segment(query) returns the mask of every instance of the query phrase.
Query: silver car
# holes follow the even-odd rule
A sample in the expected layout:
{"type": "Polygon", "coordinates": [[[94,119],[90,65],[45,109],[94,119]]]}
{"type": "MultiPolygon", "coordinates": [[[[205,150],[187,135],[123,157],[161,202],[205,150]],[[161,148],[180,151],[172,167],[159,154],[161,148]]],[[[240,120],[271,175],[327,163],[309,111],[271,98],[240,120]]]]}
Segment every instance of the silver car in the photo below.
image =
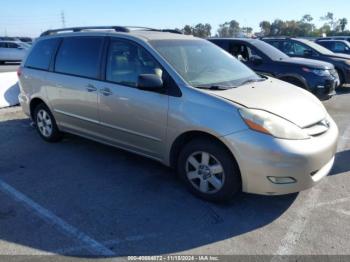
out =
{"type": "Polygon", "coordinates": [[[313,95],[295,86],[273,78],[259,76],[232,56],[208,41],[166,30],[119,27],[93,27],[56,30],[45,32],[35,43],[30,53],[21,66],[19,73],[21,91],[19,97],[23,110],[35,123],[39,134],[45,141],[57,142],[65,131],[145,156],[177,169],[178,173],[190,190],[206,200],[219,201],[230,199],[239,191],[268,195],[278,195],[296,192],[312,187],[330,172],[334,162],[339,129],[319,100],[313,95]]]}
{"type": "Polygon", "coordinates": [[[16,41],[0,41],[0,64],[2,64],[6,62],[15,62],[22,61],[25,56],[26,56],[27,52],[30,48],[30,45],[22,42],[16,41]]]}

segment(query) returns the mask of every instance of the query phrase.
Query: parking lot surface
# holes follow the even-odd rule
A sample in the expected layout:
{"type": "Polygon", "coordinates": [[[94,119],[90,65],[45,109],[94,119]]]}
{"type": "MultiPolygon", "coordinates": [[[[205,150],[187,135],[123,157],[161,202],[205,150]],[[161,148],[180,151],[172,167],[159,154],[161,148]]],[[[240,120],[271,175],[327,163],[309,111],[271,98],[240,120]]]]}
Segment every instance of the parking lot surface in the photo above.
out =
{"type": "Polygon", "coordinates": [[[118,257],[128,255],[188,254],[196,255],[207,254],[274,255],[305,254],[350,255],[350,92],[345,89],[332,99],[324,103],[339,126],[340,136],[338,152],[333,172],[314,188],[297,194],[274,197],[241,194],[230,203],[221,205],[204,202],[188,193],[173,171],[151,160],[67,134],[61,143],[51,144],[44,142],[30,125],[30,120],[24,116],[19,107],[0,109],[0,254],[36,254],[53,254],[57,256],[72,256],[80,258],[93,255],[118,257]]]}
{"type": "Polygon", "coordinates": [[[19,65],[18,63],[8,63],[4,65],[0,65],[0,73],[5,72],[15,72],[17,69],[19,65]]]}

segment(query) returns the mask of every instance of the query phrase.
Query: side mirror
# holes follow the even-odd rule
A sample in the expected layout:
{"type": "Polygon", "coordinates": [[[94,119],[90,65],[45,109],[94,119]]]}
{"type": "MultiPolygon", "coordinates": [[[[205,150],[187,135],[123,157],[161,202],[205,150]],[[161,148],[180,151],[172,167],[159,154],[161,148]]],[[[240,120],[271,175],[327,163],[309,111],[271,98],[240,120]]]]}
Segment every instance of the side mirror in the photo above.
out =
{"type": "Polygon", "coordinates": [[[137,87],[142,90],[149,91],[158,91],[163,88],[163,83],[162,78],[155,74],[140,74],[138,78],[138,83],[137,87]]]}
{"type": "Polygon", "coordinates": [[[263,60],[260,56],[256,55],[252,55],[250,58],[250,60],[253,64],[258,65],[262,64],[263,62],[263,60]]]}
{"type": "Polygon", "coordinates": [[[304,56],[307,57],[311,57],[313,54],[314,53],[310,50],[304,50],[304,56]]]}

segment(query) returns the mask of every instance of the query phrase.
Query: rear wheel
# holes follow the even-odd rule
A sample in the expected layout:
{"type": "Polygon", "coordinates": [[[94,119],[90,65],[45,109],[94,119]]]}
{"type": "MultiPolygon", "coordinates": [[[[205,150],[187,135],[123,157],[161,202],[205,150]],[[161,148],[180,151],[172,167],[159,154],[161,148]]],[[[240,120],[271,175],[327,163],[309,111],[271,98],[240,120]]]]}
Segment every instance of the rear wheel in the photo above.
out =
{"type": "Polygon", "coordinates": [[[55,120],[52,114],[48,108],[45,104],[41,103],[42,104],[37,105],[34,112],[34,119],[36,126],[36,128],[40,136],[46,141],[51,142],[55,142],[59,141],[62,137],[62,133],[59,131],[55,120]]]}
{"type": "Polygon", "coordinates": [[[196,139],[185,146],[181,152],[178,162],[178,170],[181,177],[191,192],[200,197],[206,200],[213,201],[227,201],[234,197],[241,190],[241,179],[238,166],[235,160],[231,154],[224,146],[212,139],[196,139]]]}

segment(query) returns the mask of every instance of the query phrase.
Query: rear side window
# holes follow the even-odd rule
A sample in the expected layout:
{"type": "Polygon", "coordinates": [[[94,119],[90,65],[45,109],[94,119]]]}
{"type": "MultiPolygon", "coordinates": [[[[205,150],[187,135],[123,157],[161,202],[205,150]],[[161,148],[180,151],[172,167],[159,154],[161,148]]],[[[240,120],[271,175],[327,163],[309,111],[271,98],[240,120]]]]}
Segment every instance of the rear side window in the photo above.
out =
{"type": "Polygon", "coordinates": [[[348,49],[344,43],[339,42],[335,42],[334,44],[333,51],[336,52],[343,52],[348,50],[348,49]]]}
{"type": "Polygon", "coordinates": [[[277,48],[280,49],[280,42],[278,41],[269,41],[268,43],[277,48]]]}
{"type": "Polygon", "coordinates": [[[329,42],[319,42],[317,43],[327,48],[332,50],[333,48],[333,43],[329,42]]]}
{"type": "Polygon", "coordinates": [[[229,51],[228,48],[229,45],[227,44],[230,42],[226,41],[220,40],[214,39],[216,40],[210,40],[211,42],[222,48],[227,51],[229,51]]]}
{"type": "Polygon", "coordinates": [[[25,67],[33,68],[35,69],[48,70],[49,68],[50,63],[54,53],[60,40],[61,39],[55,38],[53,39],[48,39],[39,41],[33,48],[28,57],[25,64],[25,67]]]}
{"type": "Polygon", "coordinates": [[[64,38],[57,55],[56,59],[55,68],[55,72],[84,77],[93,78],[98,78],[99,74],[99,66],[100,60],[103,44],[103,37],[72,37],[70,38],[64,38]]]}

